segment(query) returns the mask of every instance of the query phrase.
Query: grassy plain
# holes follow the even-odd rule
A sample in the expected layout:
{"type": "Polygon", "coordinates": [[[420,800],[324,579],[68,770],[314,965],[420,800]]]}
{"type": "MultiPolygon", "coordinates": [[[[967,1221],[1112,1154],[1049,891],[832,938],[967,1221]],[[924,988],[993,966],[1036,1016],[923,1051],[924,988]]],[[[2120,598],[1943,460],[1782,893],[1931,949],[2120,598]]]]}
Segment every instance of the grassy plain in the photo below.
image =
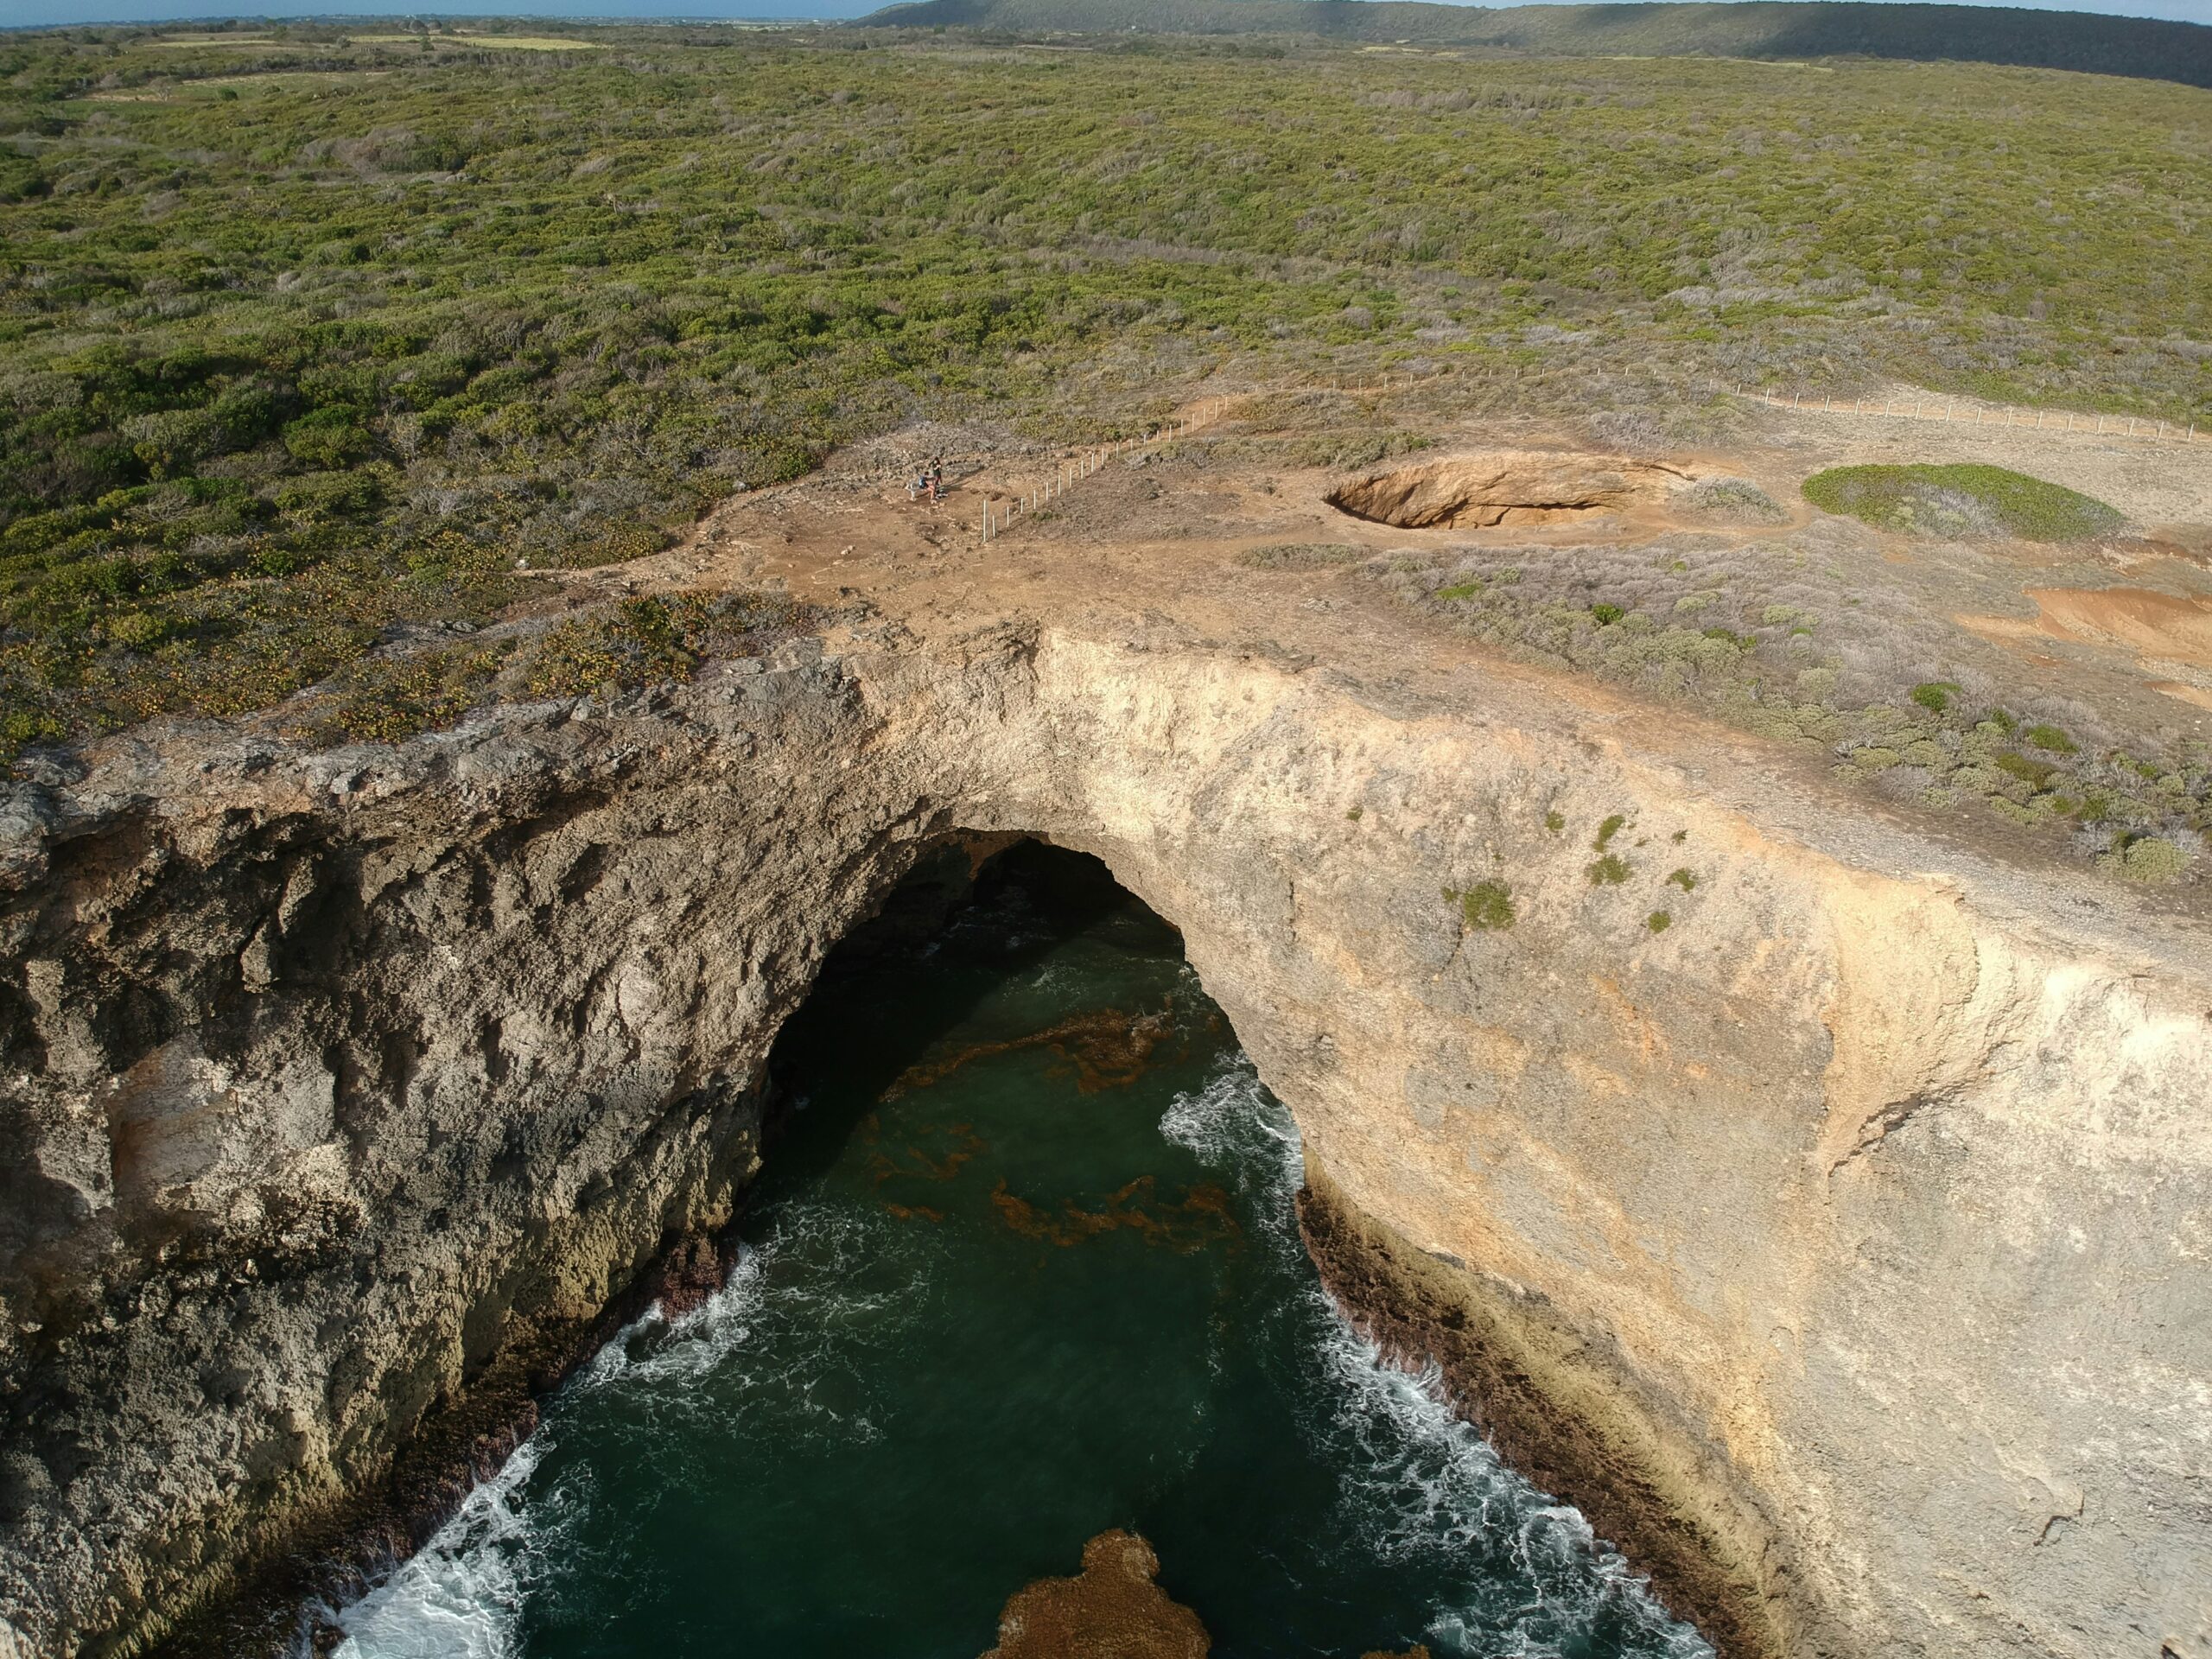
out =
{"type": "MultiPolygon", "coordinates": [[[[1881,379],[2185,421],[2212,416],[2212,93],[2159,83],[1954,65],[1501,60],[1146,37],[1065,46],[889,32],[613,28],[510,37],[381,26],[216,32],[71,30],[0,39],[0,743],[10,748],[175,711],[226,715],[269,706],[416,631],[477,626],[534,591],[540,571],[647,552],[729,491],[804,474],[835,446],[918,417],[999,419],[1041,437],[1097,436],[1154,417],[1200,383],[1288,383],[1448,365],[1478,378],[1492,408],[1687,430],[1732,385],[1847,390],[1881,379]]],[[[431,717],[466,702],[446,678],[421,699],[431,717]]]]}

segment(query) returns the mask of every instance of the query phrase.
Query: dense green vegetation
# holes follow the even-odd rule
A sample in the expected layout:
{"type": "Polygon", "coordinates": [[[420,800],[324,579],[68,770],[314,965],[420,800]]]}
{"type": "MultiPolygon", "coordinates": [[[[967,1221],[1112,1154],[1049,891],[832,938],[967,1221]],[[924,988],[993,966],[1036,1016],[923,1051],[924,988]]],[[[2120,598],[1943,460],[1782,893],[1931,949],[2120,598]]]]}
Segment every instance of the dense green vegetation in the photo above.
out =
{"type": "Polygon", "coordinates": [[[2196,24],[2010,8],[1999,20],[1979,6],[1852,3],[1848,0],[1738,0],[1737,3],[1538,4],[1496,8],[1376,0],[1352,6],[1325,0],[918,0],[879,11],[865,22],[914,28],[955,26],[1003,31],[1306,35],[1384,44],[1459,47],[1563,56],[1688,55],[1784,59],[1846,55],[2012,64],[2164,79],[2212,86],[2212,30],[2196,24]]]}
{"type": "Polygon", "coordinates": [[[1825,470],[1805,481],[1802,493],[1815,505],[1898,533],[1926,537],[2005,536],[2045,543],[2085,540],[2125,529],[2125,517],[2102,502],[2069,489],[1999,467],[1972,464],[1870,465],[1825,470]]]}
{"type": "MultiPolygon", "coordinates": [[[[1093,436],[1144,421],[1198,384],[1452,369],[1478,407],[1651,420],[1707,408],[1735,383],[1839,387],[1891,374],[1961,391],[2211,419],[2212,96],[2182,86],[1955,66],[1511,61],[1139,38],[1044,49],[901,32],[612,29],[541,38],[296,26],[254,32],[60,31],[0,38],[0,744],[99,730],[165,711],[238,713],[339,674],[390,681],[383,659],[444,638],[445,669],[410,671],[423,719],[464,707],[493,646],[450,643],[542,588],[540,571],[637,555],[727,492],[804,472],[837,443],[917,417],[1001,416],[1042,436],[1093,436]]],[[[393,730],[365,712],[340,731],[393,730]]]]}

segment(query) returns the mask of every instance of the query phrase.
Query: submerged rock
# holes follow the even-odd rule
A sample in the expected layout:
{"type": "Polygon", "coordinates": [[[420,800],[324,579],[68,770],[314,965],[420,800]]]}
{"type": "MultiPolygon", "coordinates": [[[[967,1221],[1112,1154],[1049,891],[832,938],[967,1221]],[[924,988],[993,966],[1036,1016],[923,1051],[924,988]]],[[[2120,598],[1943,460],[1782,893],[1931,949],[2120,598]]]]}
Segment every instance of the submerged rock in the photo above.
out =
{"type": "Polygon", "coordinates": [[[983,1659],[1205,1659],[1211,1641],[1195,1612],[1169,1598],[1155,1583],[1159,1559],[1147,1541],[1135,1533],[1116,1529],[1098,1534],[1085,1545],[1077,1576],[1037,1580],[1010,1598],[1001,1615],[998,1643],[983,1659]]]}

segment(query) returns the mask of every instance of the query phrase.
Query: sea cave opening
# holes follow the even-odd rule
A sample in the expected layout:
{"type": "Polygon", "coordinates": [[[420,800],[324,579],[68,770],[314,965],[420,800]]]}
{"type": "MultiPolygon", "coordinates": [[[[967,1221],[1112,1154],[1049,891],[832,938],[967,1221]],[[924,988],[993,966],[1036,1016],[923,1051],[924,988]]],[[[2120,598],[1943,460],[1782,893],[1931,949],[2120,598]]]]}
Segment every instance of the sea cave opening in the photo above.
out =
{"type": "Polygon", "coordinates": [[[943,844],[836,950],[773,1050],[766,1159],[738,1223],[738,1263],[727,1285],[693,1311],[639,1319],[559,1389],[537,1431],[422,1552],[340,1618],[346,1659],[462,1654],[490,1659],[789,1652],[959,1658],[1052,1654],[1691,1656],[1708,1651],[1580,1522],[1509,1471],[1425,1377],[1385,1362],[1329,1304],[1298,1230],[1299,1136],[1184,957],[1180,936],[1090,856],[1026,839],[983,857],[973,841],[943,844]],[[1085,1645],[1102,1620],[1125,1645],[1085,1645]]]}

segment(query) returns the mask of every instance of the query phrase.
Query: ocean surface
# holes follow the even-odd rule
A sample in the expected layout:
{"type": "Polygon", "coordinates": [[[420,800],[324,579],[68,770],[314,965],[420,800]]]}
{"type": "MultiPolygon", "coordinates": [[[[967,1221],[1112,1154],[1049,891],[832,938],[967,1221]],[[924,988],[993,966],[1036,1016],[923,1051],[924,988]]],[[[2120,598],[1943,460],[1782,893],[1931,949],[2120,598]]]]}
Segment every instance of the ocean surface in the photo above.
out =
{"type": "Polygon", "coordinates": [[[1021,848],[988,870],[976,898],[932,942],[840,963],[779,1045],[774,1070],[793,1101],[741,1227],[746,1253],[727,1287],[691,1314],[634,1324],[549,1401],[541,1428],[421,1554],[341,1614],[344,1659],[647,1659],[737,1656],[973,1659],[991,1647],[1006,1598],[1036,1577],[1074,1573],[1084,1541],[1109,1527],[1141,1532],[1159,1553],[1161,1587],[1202,1618],[1222,1659],[1406,1650],[1496,1659],[1704,1659],[1707,1644],[1662,1611],[1576,1513],[1529,1487],[1439,1401],[1433,1380],[1388,1366],[1331,1308],[1296,1234],[1297,1135],[1184,961],[1177,935],[1087,860],[1021,848]]]}

